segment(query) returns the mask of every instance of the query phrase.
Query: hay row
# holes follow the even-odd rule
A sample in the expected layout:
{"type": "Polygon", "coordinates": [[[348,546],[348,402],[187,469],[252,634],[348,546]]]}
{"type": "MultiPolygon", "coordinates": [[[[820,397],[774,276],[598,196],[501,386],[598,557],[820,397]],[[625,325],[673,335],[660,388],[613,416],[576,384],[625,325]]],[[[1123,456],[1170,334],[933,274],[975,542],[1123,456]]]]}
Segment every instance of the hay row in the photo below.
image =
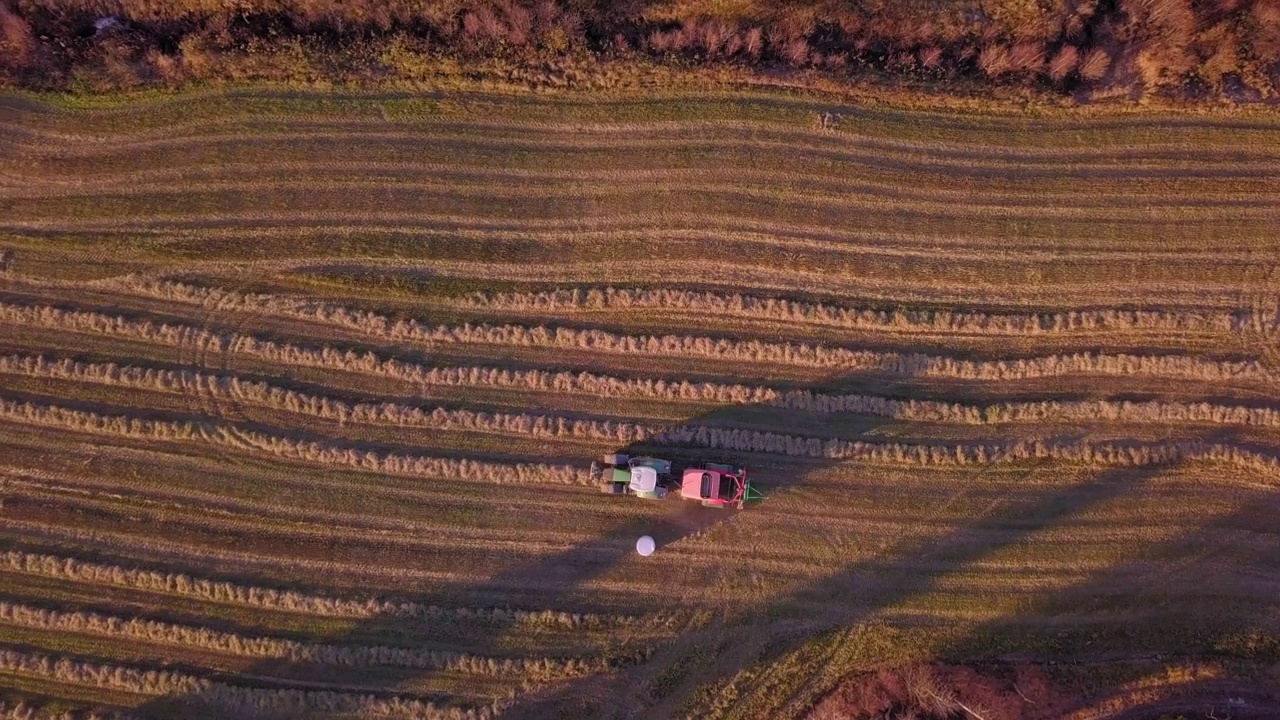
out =
{"type": "Polygon", "coordinates": [[[228,711],[288,713],[339,712],[417,720],[479,720],[492,717],[492,709],[468,710],[438,707],[434,704],[411,698],[382,699],[372,695],[324,690],[305,690],[251,687],[225,684],[179,671],[146,670],[123,666],[74,660],[0,648],[0,672],[30,676],[61,683],[119,691],[151,697],[177,697],[212,705],[228,711]]]}
{"type": "Polygon", "coordinates": [[[620,622],[629,623],[633,620],[626,616],[606,616],[546,610],[533,611],[504,608],[447,608],[429,604],[383,600],[375,598],[351,599],[205,579],[181,573],[155,571],[81,560],[76,558],[12,550],[0,553],[0,570],[80,583],[109,586],[221,604],[298,614],[340,618],[404,617],[458,621],[487,625],[525,624],[564,629],[599,627],[620,622]]]}
{"type": "MultiPolygon", "coordinates": [[[[1188,461],[1212,462],[1271,473],[1280,473],[1280,459],[1231,445],[1188,442],[1168,442],[1131,445],[1080,442],[1047,444],[1039,440],[1004,444],[925,445],[896,443],[871,443],[695,425],[665,429],[647,438],[648,442],[804,457],[931,466],[943,465],[998,464],[1023,461],[1048,460],[1106,466],[1133,467],[1188,461]]],[[[591,483],[585,472],[572,466],[502,465],[474,461],[404,456],[328,446],[218,424],[154,421],[63,408],[0,400],[0,418],[71,430],[137,438],[208,443],[221,446],[261,451],[274,456],[400,475],[476,478],[489,482],[548,483],[591,483]]]]}
{"type": "MultiPolygon", "coordinates": [[[[354,403],[231,376],[103,363],[80,362],[69,359],[51,360],[43,356],[0,355],[0,372],[128,387],[170,393],[195,394],[346,423],[354,423],[520,435],[544,438],[608,440],[625,444],[646,439],[662,430],[637,423],[608,420],[586,420],[546,414],[485,412],[437,407],[421,407],[391,402],[354,403]]],[[[1120,421],[1138,423],[1187,423],[1280,428],[1280,410],[1206,403],[1111,401],[1107,400],[1006,402],[983,406],[928,400],[902,400],[856,394],[832,395],[801,391],[783,391],[761,386],[721,386],[711,383],[686,384],[610,379],[625,390],[654,390],[650,395],[631,394],[627,396],[670,400],[675,392],[682,401],[700,389],[717,399],[739,391],[760,403],[817,414],[848,413],[904,420],[975,425],[1022,423],[1120,421]]],[[[554,389],[565,391],[572,383],[564,383],[554,389]]]]}
{"type": "Polygon", "coordinates": [[[59,330],[83,332],[178,347],[189,347],[204,352],[237,354],[275,363],[371,375],[426,386],[494,387],[540,391],[571,392],[608,397],[651,397],[706,402],[759,402],[775,396],[750,386],[680,381],[623,379],[585,372],[504,369],[488,367],[434,367],[381,356],[375,353],[336,349],[330,346],[306,347],[235,333],[224,335],[189,326],[134,320],[120,316],[94,312],[65,310],[48,306],[29,306],[0,303],[0,321],[59,330]]]}
{"type": "Polygon", "coordinates": [[[43,706],[32,705],[25,701],[20,701],[13,705],[0,699],[0,720],[135,720],[134,716],[128,715],[114,709],[94,708],[80,708],[76,710],[65,709],[64,703],[55,701],[43,706]]]}
{"type": "Polygon", "coordinates": [[[208,422],[146,420],[122,415],[106,415],[89,411],[0,399],[0,420],[129,439],[185,443],[252,451],[283,459],[411,477],[460,480],[501,484],[581,484],[588,481],[584,472],[571,466],[527,463],[507,464],[461,459],[400,455],[325,444],[208,422]]]}
{"type": "Polygon", "coordinates": [[[381,646],[348,646],[302,642],[283,638],[248,636],[201,627],[134,618],[124,618],[89,612],[62,612],[0,600],[0,622],[29,629],[86,634],[188,648],[198,648],[228,655],[354,667],[387,666],[440,670],[462,674],[507,677],[517,674],[542,680],[583,676],[607,669],[604,659],[555,658],[519,659],[486,657],[457,652],[381,646]]]}
{"type": "Polygon", "coordinates": [[[1280,428],[1280,412],[1274,409],[1224,405],[1204,402],[1130,401],[1102,400],[1005,402],[988,405],[975,405],[926,400],[901,400],[856,394],[830,395],[799,390],[779,394],[770,404],[817,414],[848,413],[915,421],[978,425],[1057,422],[1097,423],[1102,421],[1158,424],[1181,423],[1280,428]]]}
{"type": "Polygon", "coordinates": [[[1212,463],[1280,477],[1280,458],[1224,443],[1206,443],[1195,441],[1173,441],[1127,444],[1078,441],[1065,443],[1028,440],[1006,443],[935,445],[899,443],[872,443],[831,438],[817,438],[758,431],[697,426],[680,426],[666,431],[649,440],[655,444],[688,445],[724,450],[873,463],[905,464],[929,467],[1008,464],[1021,462],[1050,461],[1105,467],[1148,467],[1190,462],[1212,463]]]}
{"type": "MultiPolygon", "coordinates": [[[[624,289],[607,287],[520,293],[471,293],[455,301],[455,305],[468,308],[531,311],[626,309],[681,310],[787,322],[806,322],[862,330],[1032,335],[1088,331],[1118,331],[1125,330],[1234,332],[1280,326],[1280,314],[1244,311],[1214,313],[1179,311],[1105,309],[1048,313],[992,313],[928,309],[914,310],[904,309],[880,310],[748,295],[672,289],[624,289]]],[[[385,336],[434,340],[441,329],[295,296],[239,292],[178,282],[132,276],[110,281],[111,286],[138,295],[226,310],[272,313],[336,324],[385,336]]]]}
{"type": "Polygon", "coordinates": [[[69,360],[51,361],[41,356],[0,356],[0,373],[20,373],[33,377],[56,378],[172,393],[193,394],[239,402],[345,423],[355,423],[521,435],[546,438],[580,438],[630,443],[647,436],[648,430],[632,423],[606,420],[584,420],[548,415],[479,412],[464,409],[426,408],[391,402],[373,403],[351,403],[338,399],[296,391],[262,382],[246,381],[234,376],[218,376],[183,370],[167,370],[118,365],[113,363],[86,363],[69,360]]]}
{"type": "MultiPolygon", "coordinates": [[[[412,538],[411,543],[425,547],[451,543],[477,549],[506,547],[514,534],[501,528],[460,527],[430,513],[393,514],[346,511],[299,505],[295,502],[272,503],[258,498],[192,488],[178,488],[147,475],[140,477],[124,477],[111,472],[95,475],[46,471],[28,464],[0,464],[0,487],[12,495],[60,498],[94,498],[87,501],[109,503],[126,498],[146,506],[162,506],[178,511],[202,515],[244,518],[245,522],[287,523],[297,527],[320,527],[336,536],[367,539],[370,533],[382,533],[389,537],[412,538]]],[[[540,528],[521,530],[518,534],[520,543],[528,547],[560,546],[566,540],[562,530],[540,528]]],[[[340,478],[307,477],[305,482],[319,492],[331,489],[348,490],[351,483],[340,478]]],[[[381,487],[378,495],[390,498],[417,497],[420,501],[429,490],[405,487],[381,487]]],[[[528,503],[518,499],[507,498],[493,501],[496,507],[528,503]]]]}
{"type": "Polygon", "coordinates": [[[465,308],[522,312],[556,312],[570,310],[678,310],[742,318],[805,323],[868,331],[920,333],[957,333],[991,335],[1039,335],[1084,332],[1159,331],[1236,332],[1262,322],[1251,313],[1108,309],[1085,310],[1051,313],[992,313],[958,310],[861,308],[732,293],[670,289],[636,289],[607,287],[565,289],[539,292],[469,293],[455,304],[465,308]]]}
{"type": "MultiPolygon", "coordinates": [[[[1080,375],[1137,376],[1216,381],[1243,380],[1263,383],[1274,381],[1274,375],[1255,360],[1238,361],[1216,360],[1179,355],[1145,355],[1090,353],[1059,354],[1014,360],[967,360],[917,353],[878,352],[815,344],[741,340],[683,335],[623,335],[602,330],[466,323],[459,326],[427,326],[415,320],[397,320],[378,314],[315,302],[278,303],[273,311],[303,319],[331,324],[382,340],[416,342],[432,348],[435,344],[476,344],[567,349],[612,354],[682,357],[885,373],[928,378],[974,380],[1016,380],[1080,375]]],[[[220,352],[235,351],[282,363],[332,367],[358,373],[379,363],[378,355],[330,348],[305,348],[237,333],[219,334],[189,326],[135,320],[97,312],[65,310],[45,305],[32,306],[0,303],[0,321],[107,335],[220,352]]]]}

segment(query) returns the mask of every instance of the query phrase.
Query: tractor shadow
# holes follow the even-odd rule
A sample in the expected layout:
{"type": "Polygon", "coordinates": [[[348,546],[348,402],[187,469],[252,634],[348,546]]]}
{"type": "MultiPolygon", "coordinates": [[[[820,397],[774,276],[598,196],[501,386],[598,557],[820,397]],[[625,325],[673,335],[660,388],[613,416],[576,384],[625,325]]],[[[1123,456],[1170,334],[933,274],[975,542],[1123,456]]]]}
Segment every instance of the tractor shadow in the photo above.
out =
{"type": "MultiPolygon", "coordinates": [[[[808,473],[836,462],[820,458],[786,458],[784,463],[766,453],[725,452],[698,447],[639,442],[607,448],[608,452],[668,459],[678,469],[706,461],[748,467],[751,484],[764,494],[764,500],[750,502],[745,509],[709,507],[679,497],[678,490],[661,499],[606,495],[594,486],[585,492],[599,492],[599,503],[619,506],[618,521],[588,539],[554,553],[513,559],[493,558],[502,568],[486,578],[467,583],[451,583],[433,592],[396,594],[392,599],[451,610],[478,606],[533,613],[548,609],[570,613],[613,613],[619,609],[607,601],[592,601],[589,585],[625,562],[648,560],[637,555],[637,539],[646,534],[654,539],[658,556],[683,541],[703,536],[776,493],[803,483],[808,473]]],[[[376,697],[413,697],[447,707],[457,703],[457,696],[391,689],[419,685],[441,671],[386,672],[363,667],[356,673],[291,661],[271,660],[256,662],[232,672],[209,673],[196,666],[168,665],[171,669],[197,671],[225,684],[303,691],[329,683],[345,686],[349,691],[376,697]],[[401,681],[377,688],[376,677],[399,674],[401,681]],[[349,679],[364,676],[371,686],[349,679]]],[[[467,623],[466,632],[451,628],[444,634],[455,651],[481,656],[510,657],[513,636],[523,631],[511,622],[467,623]]],[[[358,622],[342,635],[324,639],[329,644],[412,646],[413,636],[437,636],[430,622],[407,619],[402,637],[394,639],[396,619],[376,618],[358,622]]],[[[743,427],[779,431],[775,416],[780,410],[769,406],[725,405],[668,423],[672,426],[705,424],[718,427],[743,427]]],[[[160,697],[131,710],[136,716],[147,718],[206,718],[227,710],[217,697],[200,692],[160,697]]],[[[640,664],[653,648],[623,648],[606,660],[615,671],[640,664]]],[[[278,718],[299,717],[296,711],[244,706],[235,709],[246,717],[278,718]]],[[[540,717],[556,717],[559,711],[538,701],[527,710],[540,717]]],[[[595,683],[588,678],[555,684],[570,694],[580,682],[595,683]]],[[[881,424],[877,418],[859,418],[860,427],[869,431],[881,424]]],[[[521,716],[527,709],[519,698],[508,712],[521,716]]],[[[817,391],[839,391],[843,384],[808,388],[817,391]]],[[[583,466],[607,453],[580,459],[583,466]]],[[[326,545],[330,550],[345,541],[336,539],[326,545]]]]}
{"type": "MultiPolygon", "coordinates": [[[[763,674],[792,673],[794,677],[781,679],[776,708],[815,692],[810,674],[835,662],[850,629],[941,588],[950,574],[1012,549],[1036,535],[1134,490],[1163,468],[1097,470],[1086,482],[1041,482],[1005,502],[996,502],[942,533],[923,537],[905,536],[866,559],[847,564],[829,576],[788,591],[732,619],[722,618],[658,645],[621,648],[607,659],[610,670],[534,687],[517,695],[500,715],[505,718],[595,718],[666,717],[677,715],[710,686],[724,688],[727,694],[746,693],[752,679],[763,674]],[[673,674],[671,668],[689,668],[692,657],[698,658],[696,669],[673,674]]],[[[431,593],[407,593],[394,599],[452,609],[501,599],[506,609],[609,613],[617,609],[608,600],[590,601],[592,583],[625,563],[637,562],[636,539],[645,534],[655,539],[658,557],[685,541],[714,535],[718,527],[752,511],[706,507],[677,495],[657,500],[599,494],[599,502],[627,506],[616,522],[590,538],[555,553],[509,561],[486,579],[447,585],[431,593]]],[[[903,437],[902,421],[851,414],[816,415],[767,404],[720,406],[670,424],[761,430],[800,436],[927,443],[925,439],[903,437]]],[[[653,442],[637,442],[607,449],[611,452],[668,459],[678,468],[708,461],[745,466],[765,505],[781,494],[818,482],[823,471],[842,461],[819,457],[783,457],[765,452],[731,452],[653,442]]],[[[876,394],[907,399],[931,398],[936,389],[899,378],[890,384],[873,377],[843,376],[796,388],[816,392],[862,392],[876,382],[876,394]]],[[[458,650],[480,656],[509,654],[513,635],[523,631],[510,623],[469,624],[466,633],[455,638],[458,650]]],[[[198,694],[159,699],[136,710],[141,717],[204,718],[217,709],[198,694]]],[[[289,679],[279,674],[281,661],[262,662],[219,679],[235,685],[237,676],[254,676],[253,686],[266,686],[265,677],[278,677],[281,689],[305,689],[311,667],[289,662],[289,679]]],[[[995,628],[977,628],[968,639],[952,643],[938,652],[968,657],[983,653],[995,628]]],[[[326,642],[360,644],[394,624],[378,617],[326,642]]],[[[361,694],[390,697],[413,696],[446,706],[458,702],[457,696],[362,688],[361,694]]],[[[1022,465],[1026,477],[1053,472],[1053,464],[1022,465]]],[[[429,679],[440,671],[418,670],[404,674],[406,681],[429,679]]],[[[254,711],[255,717],[299,717],[295,712],[254,711]]],[[[1091,581],[1072,589],[1075,597],[1090,595],[1091,581]]],[[[851,473],[876,473],[874,466],[850,466],[851,473]]]]}
{"type": "MultiPolygon", "coordinates": [[[[615,718],[683,716],[693,709],[736,705],[762,682],[774,689],[770,706],[757,709],[757,716],[771,716],[794,701],[806,707],[832,688],[816,686],[814,680],[849,654],[853,631],[934,592],[942,592],[953,574],[1043,539],[1053,529],[1139,491],[1170,466],[1100,469],[1081,482],[1051,482],[994,506],[938,537],[907,537],[868,560],[850,564],[829,577],[778,597],[731,627],[695,633],[655,652],[646,664],[623,669],[611,679],[589,678],[525,698],[503,716],[512,718],[581,717],[615,718]],[[683,676],[661,672],[666,667],[687,668],[702,665],[683,676]]],[[[1142,544],[1139,559],[1150,553],[1170,556],[1159,571],[1140,560],[1107,567],[1070,586],[1033,593],[1026,612],[1043,619],[1047,629],[1032,634],[1013,617],[968,626],[933,649],[931,657],[969,664],[1006,661],[1012,656],[1031,663],[1088,663],[1090,658],[1115,657],[1115,647],[1124,647],[1121,663],[1175,655],[1280,661],[1277,647],[1248,638],[1274,638],[1279,630],[1272,604],[1253,600],[1238,602],[1233,615],[1220,607],[1234,585],[1255,581],[1248,568],[1274,564],[1276,553],[1257,550],[1251,564],[1218,569],[1218,577],[1206,578],[1195,549],[1200,542],[1232,543],[1213,532],[1222,524],[1248,527],[1274,535],[1274,529],[1259,528],[1259,518],[1280,516],[1280,503],[1264,496],[1226,517],[1205,516],[1167,547],[1156,541],[1142,544]],[[1213,581],[1201,597],[1137,625],[1125,619],[1132,596],[1160,596],[1152,588],[1170,582],[1186,586],[1213,581]],[[1237,638],[1242,647],[1224,649],[1221,637],[1237,638]],[[1088,611],[1103,619],[1079,625],[1079,617],[1088,611]]],[[[1221,709],[1244,698],[1265,709],[1259,718],[1275,708],[1280,691],[1274,682],[1226,682],[1191,695],[1184,708],[1216,702],[1221,709]]],[[[1205,443],[1231,441],[1233,432],[1206,433],[1205,443]]],[[[1053,465],[1027,466],[1025,475],[1053,472],[1053,465]]]]}
{"type": "Polygon", "coordinates": [[[1023,503],[1008,503],[939,537],[905,537],[868,560],[848,565],[831,576],[785,594],[737,622],[737,631],[708,633],[678,641],[656,653],[648,665],[622,671],[612,693],[595,688],[566,686],[553,693],[532,697],[503,716],[516,718],[575,717],[661,717],[683,714],[687,702],[704,687],[723,687],[725,696],[748,692],[756,674],[772,673],[786,659],[801,660],[784,664],[795,677],[770,679],[786,691],[775,699],[778,708],[805,690],[811,680],[805,676],[831,664],[842,647],[842,638],[849,630],[934,589],[951,573],[1006,549],[1068,517],[1123,494],[1136,480],[1129,473],[1103,472],[1086,483],[1050,490],[1023,503]],[[650,668],[681,663],[685,657],[697,657],[704,667],[686,676],[673,678],[652,675],[650,668]],[[609,705],[609,696],[626,698],[626,702],[609,705]],[[904,577],[903,564],[912,567],[911,577],[904,577]],[[658,688],[657,679],[671,684],[658,688]]]}

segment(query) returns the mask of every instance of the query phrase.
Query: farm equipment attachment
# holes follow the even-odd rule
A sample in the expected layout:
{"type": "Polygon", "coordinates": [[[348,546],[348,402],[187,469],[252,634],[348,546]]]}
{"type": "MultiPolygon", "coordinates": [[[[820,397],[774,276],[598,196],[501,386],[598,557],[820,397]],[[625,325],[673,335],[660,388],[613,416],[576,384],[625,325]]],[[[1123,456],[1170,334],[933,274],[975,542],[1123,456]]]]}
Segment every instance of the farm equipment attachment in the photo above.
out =
{"type": "Polygon", "coordinates": [[[761,498],[748,481],[747,468],[724,464],[707,462],[685,469],[682,476],[681,493],[685,499],[698,500],[704,506],[725,508],[734,507],[742,509],[747,501],[761,498]]]}

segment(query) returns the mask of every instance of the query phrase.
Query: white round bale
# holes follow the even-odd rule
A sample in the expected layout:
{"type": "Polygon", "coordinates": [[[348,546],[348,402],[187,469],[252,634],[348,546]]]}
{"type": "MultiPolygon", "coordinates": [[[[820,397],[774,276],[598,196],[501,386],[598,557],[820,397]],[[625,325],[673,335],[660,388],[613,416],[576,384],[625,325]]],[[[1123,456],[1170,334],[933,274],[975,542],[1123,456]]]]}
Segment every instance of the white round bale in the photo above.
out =
{"type": "Polygon", "coordinates": [[[650,536],[646,535],[641,537],[637,540],[636,549],[639,554],[646,557],[651,555],[656,550],[656,541],[650,536]]]}

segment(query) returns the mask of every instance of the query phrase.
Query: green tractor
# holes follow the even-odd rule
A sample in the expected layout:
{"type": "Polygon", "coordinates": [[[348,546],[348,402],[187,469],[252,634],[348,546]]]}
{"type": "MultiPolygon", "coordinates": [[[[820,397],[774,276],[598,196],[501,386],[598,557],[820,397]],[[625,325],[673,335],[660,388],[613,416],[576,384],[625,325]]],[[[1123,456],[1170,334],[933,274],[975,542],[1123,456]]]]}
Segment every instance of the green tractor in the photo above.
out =
{"type": "Polygon", "coordinates": [[[648,499],[663,499],[672,487],[672,465],[671,461],[650,457],[630,457],[624,454],[607,454],[603,459],[603,465],[593,461],[590,470],[591,478],[600,484],[601,492],[618,495],[629,494],[648,499]]]}

